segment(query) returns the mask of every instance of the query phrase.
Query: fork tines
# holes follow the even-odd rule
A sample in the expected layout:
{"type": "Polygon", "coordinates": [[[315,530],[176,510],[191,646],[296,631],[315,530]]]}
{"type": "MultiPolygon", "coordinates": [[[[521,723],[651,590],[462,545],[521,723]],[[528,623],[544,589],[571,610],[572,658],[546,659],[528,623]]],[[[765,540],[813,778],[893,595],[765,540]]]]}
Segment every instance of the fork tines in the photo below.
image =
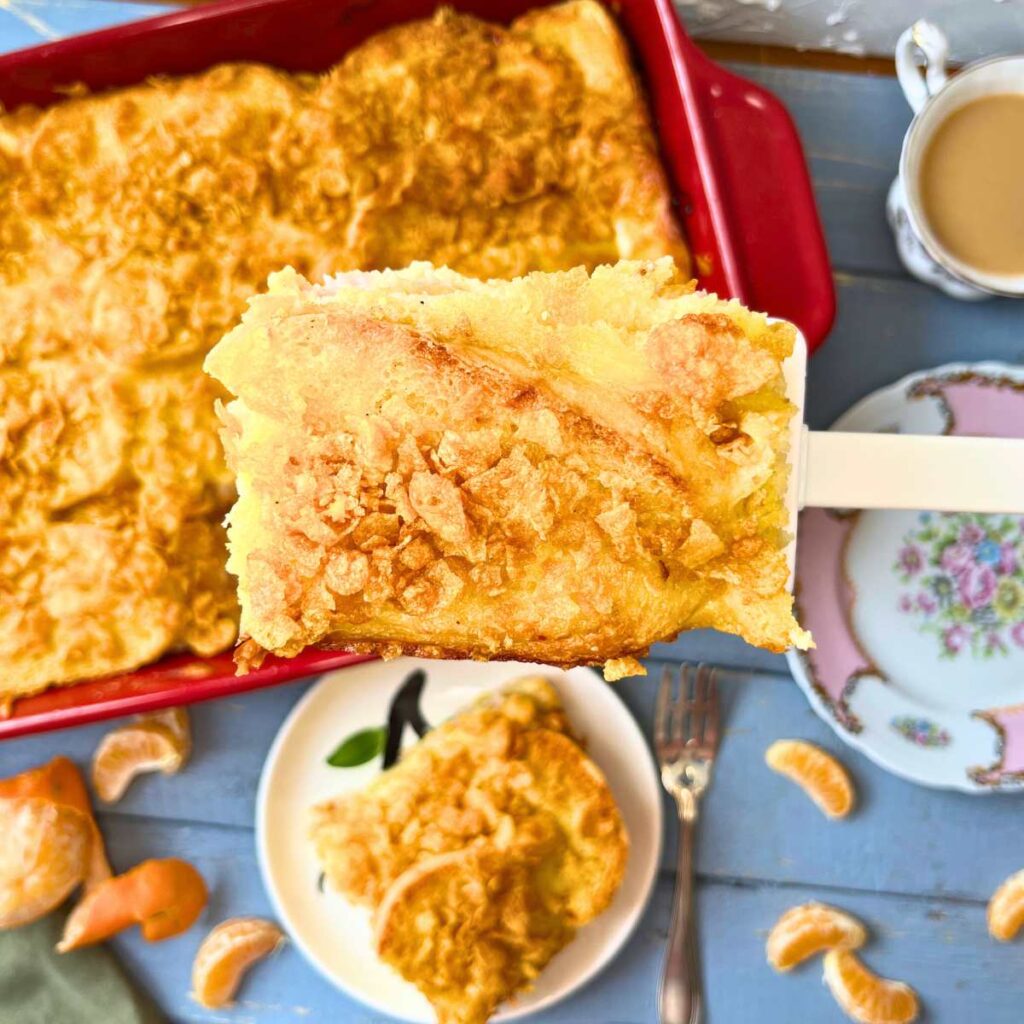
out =
{"type": "Polygon", "coordinates": [[[718,740],[719,704],[715,669],[703,664],[695,667],[683,662],[679,667],[677,686],[676,674],[670,666],[664,666],[656,702],[654,735],[656,744],[660,747],[679,744],[715,748],[718,740]]]}

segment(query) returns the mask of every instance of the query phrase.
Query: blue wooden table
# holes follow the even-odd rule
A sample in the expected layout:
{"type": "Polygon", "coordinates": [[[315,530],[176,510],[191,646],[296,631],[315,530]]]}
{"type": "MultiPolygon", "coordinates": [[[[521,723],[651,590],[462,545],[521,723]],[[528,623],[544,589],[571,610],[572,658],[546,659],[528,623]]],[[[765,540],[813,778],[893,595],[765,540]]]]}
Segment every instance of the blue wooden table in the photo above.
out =
{"type": "MultiPolygon", "coordinates": [[[[866,959],[881,972],[913,983],[935,1024],[1020,1024],[1024,1017],[1024,945],[1002,946],[987,938],[984,905],[996,884],[1024,865],[1024,818],[1019,797],[976,797],[928,791],[890,777],[841,744],[812,713],[781,659],[713,634],[692,634],[657,651],[658,658],[704,659],[732,667],[725,680],[728,726],[712,791],[707,799],[699,850],[699,903],[709,1014],[712,1024],[828,1024],[845,1020],[822,987],[817,965],[780,978],[764,962],[764,938],[778,914],[795,903],[815,899],[837,903],[863,917],[874,935],[866,959]],[[776,737],[806,737],[840,753],[855,775],[862,801],[856,815],[846,822],[827,822],[800,792],[764,768],[763,752],[776,737]]],[[[910,115],[893,79],[740,65],[735,69],[774,90],[791,109],[803,135],[835,267],[840,312],[831,339],[811,363],[808,412],[812,426],[824,427],[863,394],[907,372],[956,359],[1024,360],[1024,308],[1005,301],[963,306],[908,279],[898,264],[883,218],[883,203],[910,115]]],[[[122,961],[174,1021],[321,1024],[365,1024],[379,1017],[335,991],[290,948],[254,971],[233,1011],[204,1011],[188,999],[190,965],[201,930],[230,915],[271,913],[254,861],[253,804],[261,764],[278,725],[309,684],[295,684],[192,709],[196,753],[180,777],[144,777],[120,804],[99,816],[114,865],[121,871],[147,857],[177,855],[193,860],[211,885],[212,899],[199,928],[175,940],[148,946],[132,933],[114,941],[122,961]]],[[[657,981],[669,915],[676,836],[670,828],[662,876],[640,929],[615,963],[576,997],[534,1019],[547,1024],[655,1024],[657,981]]],[[[154,8],[82,1],[1,0],[0,51],[120,19],[154,8]]],[[[106,725],[0,743],[0,776],[13,773],[63,752],[86,766],[106,725]]],[[[619,683],[624,698],[644,726],[652,721],[652,678],[619,683]]]]}

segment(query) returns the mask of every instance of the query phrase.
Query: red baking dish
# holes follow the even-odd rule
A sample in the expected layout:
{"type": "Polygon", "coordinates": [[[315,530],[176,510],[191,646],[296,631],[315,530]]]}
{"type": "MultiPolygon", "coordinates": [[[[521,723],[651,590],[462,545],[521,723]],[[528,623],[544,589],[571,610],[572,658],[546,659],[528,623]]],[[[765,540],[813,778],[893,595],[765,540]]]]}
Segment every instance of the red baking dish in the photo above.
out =
{"type": "MultiPolygon", "coordinates": [[[[835,297],[826,249],[799,140],[787,111],[771,93],[723,69],[702,54],[684,32],[669,0],[618,0],[611,5],[633,46],[634,59],[647,89],[673,191],[703,286],[798,324],[812,349],[822,342],[834,317],[835,297]]],[[[222,0],[209,4],[0,56],[0,104],[9,110],[26,103],[44,106],[65,99],[67,85],[84,83],[93,90],[134,84],[153,74],[187,75],[223,61],[253,60],[292,70],[324,70],[370,35],[393,24],[431,15],[438,0],[222,0]]],[[[313,651],[290,660],[269,658],[260,670],[237,677],[229,653],[209,659],[177,655],[133,673],[61,688],[15,702],[11,716],[0,721],[0,738],[206,699],[299,678],[365,659],[351,654],[313,651]]],[[[538,3],[527,0],[447,0],[451,7],[505,23],[538,3]]]]}

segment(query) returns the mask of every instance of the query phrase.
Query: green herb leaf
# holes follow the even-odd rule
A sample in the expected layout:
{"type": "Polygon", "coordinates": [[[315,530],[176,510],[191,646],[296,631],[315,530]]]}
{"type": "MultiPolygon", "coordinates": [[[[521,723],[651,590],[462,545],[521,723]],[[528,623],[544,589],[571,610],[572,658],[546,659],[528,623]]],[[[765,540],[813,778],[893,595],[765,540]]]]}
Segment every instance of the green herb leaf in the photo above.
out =
{"type": "Polygon", "coordinates": [[[383,727],[373,727],[356,732],[345,739],[326,760],[331,767],[355,767],[369,762],[383,751],[385,745],[387,730],[383,727]]]}

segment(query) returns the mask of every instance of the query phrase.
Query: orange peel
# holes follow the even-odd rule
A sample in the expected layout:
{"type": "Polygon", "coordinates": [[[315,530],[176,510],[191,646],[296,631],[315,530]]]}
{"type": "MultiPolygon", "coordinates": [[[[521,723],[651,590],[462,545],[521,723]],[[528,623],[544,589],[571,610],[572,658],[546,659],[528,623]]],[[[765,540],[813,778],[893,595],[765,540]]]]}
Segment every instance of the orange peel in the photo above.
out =
{"type": "Polygon", "coordinates": [[[855,804],[855,792],[851,779],[844,767],[835,757],[813,744],[802,740],[778,740],[766,750],[765,759],[768,766],[798,784],[829,818],[842,818],[849,814],[855,804]]]}
{"type": "Polygon", "coordinates": [[[76,765],[65,756],[57,756],[45,764],[5,779],[0,779],[0,797],[36,797],[74,808],[87,816],[93,833],[90,851],[90,860],[85,880],[87,888],[111,876],[112,872],[106,856],[104,841],[96,822],[88,792],[82,774],[76,765]]]}
{"type": "Polygon", "coordinates": [[[93,757],[92,770],[93,785],[100,799],[108,803],[116,802],[123,796],[133,779],[139,774],[154,771],[172,774],[180,770],[190,754],[191,742],[187,716],[183,709],[170,709],[153,715],[142,716],[134,723],[116,728],[103,737],[93,757]]]}
{"type": "Polygon", "coordinates": [[[1014,938],[1024,923],[1024,869],[1010,876],[994,892],[989,902],[987,910],[987,922],[990,935],[999,941],[1008,942],[1014,938]]]}
{"type": "Polygon", "coordinates": [[[833,950],[826,953],[824,960],[824,980],[842,1010],[858,1024],[908,1024],[918,1018],[919,1006],[917,995],[911,987],[902,982],[881,978],[868,969],[851,950],[833,950]]]}
{"type": "Polygon", "coordinates": [[[191,864],[175,858],[145,861],[124,874],[106,880],[87,893],[68,917],[57,951],[64,952],[103,941],[134,924],[139,924],[144,940],[152,942],[172,937],[188,929],[195,922],[207,903],[208,892],[201,875],[191,864]]]}
{"type": "Polygon", "coordinates": [[[3,823],[4,839],[0,846],[0,929],[13,928],[33,921],[55,908],[83,881],[88,868],[93,832],[89,816],[70,805],[39,797],[20,796],[0,797],[0,819],[3,823]]]}
{"type": "Polygon", "coordinates": [[[771,967],[780,972],[785,972],[814,955],[832,949],[854,949],[863,945],[867,937],[866,929],[859,921],[845,912],[831,906],[816,902],[809,902],[789,909],[778,920],[771,930],[766,945],[766,955],[771,967]]]}
{"type": "Polygon", "coordinates": [[[192,973],[193,998],[201,1005],[208,1008],[219,1008],[229,1006],[245,972],[256,962],[274,952],[286,940],[279,926],[265,919],[253,917],[240,917],[227,920],[216,926],[203,941],[194,959],[192,973]]]}

